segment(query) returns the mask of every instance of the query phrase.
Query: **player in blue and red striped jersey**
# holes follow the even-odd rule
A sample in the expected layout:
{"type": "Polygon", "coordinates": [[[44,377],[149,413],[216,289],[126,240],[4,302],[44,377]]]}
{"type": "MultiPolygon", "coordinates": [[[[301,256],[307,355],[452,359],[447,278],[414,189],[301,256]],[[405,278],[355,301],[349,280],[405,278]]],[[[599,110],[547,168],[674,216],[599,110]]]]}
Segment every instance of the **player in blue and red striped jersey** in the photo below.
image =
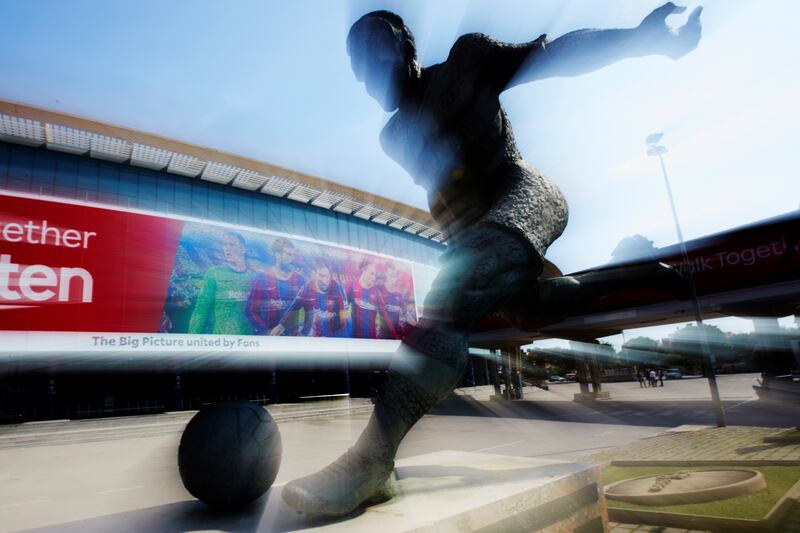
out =
{"type": "Polygon", "coordinates": [[[303,328],[303,335],[318,337],[333,337],[340,336],[344,333],[346,324],[346,309],[343,294],[339,286],[333,278],[330,265],[325,259],[320,258],[315,261],[312,280],[303,291],[296,305],[304,308],[305,316],[303,328]]]}
{"type": "Polygon", "coordinates": [[[352,325],[352,337],[357,338],[379,338],[378,318],[381,307],[382,288],[376,284],[376,264],[371,258],[364,258],[359,265],[359,278],[350,286],[349,296],[352,325]]]}
{"type": "Polygon", "coordinates": [[[379,313],[380,333],[381,338],[402,339],[407,333],[410,326],[416,325],[416,316],[413,305],[413,301],[409,302],[399,280],[396,265],[388,263],[383,272],[381,283],[382,293],[379,304],[383,312],[379,313]]]}
{"type": "Polygon", "coordinates": [[[256,332],[260,334],[279,335],[296,335],[300,332],[299,311],[294,305],[305,285],[303,278],[292,266],[295,256],[296,250],[294,246],[288,239],[281,237],[274,242],[272,248],[276,263],[275,266],[257,276],[254,282],[247,306],[247,313],[254,326],[256,332]]]}

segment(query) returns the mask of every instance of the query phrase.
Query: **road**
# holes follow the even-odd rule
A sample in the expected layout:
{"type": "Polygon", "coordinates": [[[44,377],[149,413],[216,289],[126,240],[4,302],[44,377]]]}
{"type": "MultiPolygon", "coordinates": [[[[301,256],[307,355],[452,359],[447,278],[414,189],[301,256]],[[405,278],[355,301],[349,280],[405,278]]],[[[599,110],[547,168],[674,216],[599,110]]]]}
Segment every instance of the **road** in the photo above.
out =
{"type": "MultiPolygon", "coordinates": [[[[250,512],[233,516],[211,515],[181,487],[175,459],[183,423],[173,420],[142,425],[140,434],[131,421],[119,419],[99,433],[84,423],[85,431],[73,432],[49,444],[0,447],[0,532],[43,528],[48,531],[183,531],[195,529],[249,530],[292,530],[291,522],[268,523],[278,498],[272,498],[250,512]]],[[[607,384],[613,400],[587,405],[571,402],[576,384],[554,385],[550,391],[532,390],[522,402],[488,401],[486,390],[464,390],[445,401],[416,425],[400,448],[399,457],[408,457],[445,449],[572,460],[611,447],[620,446],[683,425],[712,425],[714,420],[704,379],[669,381],[664,388],[640,389],[637,383],[607,384]]],[[[276,487],[322,467],[352,445],[368,420],[368,412],[280,422],[284,452],[276,487]]],[[[800,420],[798,407],[766,405],[755,399],[752,388],[757,375],[720,376],[719,382],[730,424],[788,427],[800,420]]]]}

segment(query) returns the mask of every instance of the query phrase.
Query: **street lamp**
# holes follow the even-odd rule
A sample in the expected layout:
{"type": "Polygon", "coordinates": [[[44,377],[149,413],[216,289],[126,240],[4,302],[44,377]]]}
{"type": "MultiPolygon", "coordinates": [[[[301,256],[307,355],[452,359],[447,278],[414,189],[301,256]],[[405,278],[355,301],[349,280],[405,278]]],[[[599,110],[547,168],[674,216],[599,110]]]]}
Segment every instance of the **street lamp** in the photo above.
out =
{"type": "Polygon", "coordinates": [[[710,349],[703,324],[701,310],[693,277],[693,273],[686,246],[683,238],[663,156],[668,152],[667,148],[658,144],[664,133],[653,133],[646,137],[647,152],[648,156],[657,156],[659,160],[673,217],[683,261],[682,270],[687,273],[691,291],[691,298],[694,309],[695,317],[698,328],[702,354],[704,359],[711,396],[714,407],[716,422],[718,427],[726,426],[724,409],[720,397],[716,379],[715,364],[715,358],[710,349]]]}

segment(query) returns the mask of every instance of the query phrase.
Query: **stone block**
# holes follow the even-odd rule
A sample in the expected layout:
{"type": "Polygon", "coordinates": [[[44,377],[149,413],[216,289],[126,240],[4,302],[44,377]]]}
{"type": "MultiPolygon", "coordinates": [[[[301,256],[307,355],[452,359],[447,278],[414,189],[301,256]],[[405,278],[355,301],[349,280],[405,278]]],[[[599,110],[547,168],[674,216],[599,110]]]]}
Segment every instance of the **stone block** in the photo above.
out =
{"type": "MultiPolygon", "coordinates": [[[[573,532],[587,533],[608,531],[600,469],[595,465],[521,457],[453,451],[442,451],[397,461],[393,486],[395,496],[387,502],[370,507],[358,516],[333,522],[304,521],[304,517],[295,515],[292,524],[282,524],[308,531],[343,532],[376,532],[457,533],[474,531],[506,533],[542,531],[550,533],[573,532]]],[[[285,517],[289,509],[275,509],[285,517]]]]}

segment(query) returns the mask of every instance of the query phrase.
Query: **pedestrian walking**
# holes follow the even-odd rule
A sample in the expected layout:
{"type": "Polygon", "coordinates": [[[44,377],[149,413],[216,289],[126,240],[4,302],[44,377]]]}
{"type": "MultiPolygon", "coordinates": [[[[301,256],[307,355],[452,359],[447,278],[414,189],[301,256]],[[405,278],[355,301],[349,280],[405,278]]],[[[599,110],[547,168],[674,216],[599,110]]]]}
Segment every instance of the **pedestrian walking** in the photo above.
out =
{"type": "Polygon", "coordinates": [[[649,372],[649,376],[650,386],[652,387],[656,387],[657,385],[657,379],[655,370],[651,369],[649,372]]]}
{"type": "Polygon", "coordinates": [[[637,372],[637,378],[641,389],[645,387],[644,374],[640,371],[637,372]]]}
{"type": "Polygon", "coordinates": [[[660,383],[660,386],[663,387],[664,385],[665,371],[662,369],[660,369],[658,374],[658,378],[660,383]]]}

